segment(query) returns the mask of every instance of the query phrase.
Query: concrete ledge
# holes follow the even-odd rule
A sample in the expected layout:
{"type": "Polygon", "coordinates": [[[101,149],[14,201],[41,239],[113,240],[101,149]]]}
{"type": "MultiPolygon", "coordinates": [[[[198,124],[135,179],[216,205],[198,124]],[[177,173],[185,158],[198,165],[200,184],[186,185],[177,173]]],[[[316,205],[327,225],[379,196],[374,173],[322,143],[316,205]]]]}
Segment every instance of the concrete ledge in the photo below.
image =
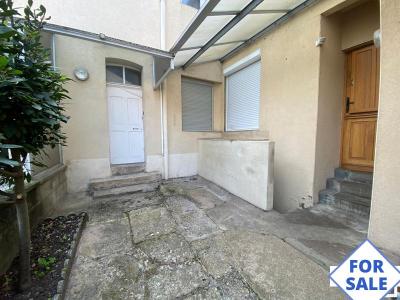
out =
{"type": "MultiPolygon", "coordinates": [[[[29,209],[31,228],[35,227],[41,220],[51,215],[51,214],[64,197],[67,191],[66,166],[62,165],[56,165],[36,175],[31,182],[26,185],[26,192],[29,209]]],[[[0,214],[0,273],[5,272],[9,267],[12,261],[18,252],[18,231],[16,219],[16,214],[14,205],[6,204],[8,205],[1,205],[0,214]]]]}
{"type": "Polygon", "coordinates": [[[51,179],[58,174],[58,173],[63,172],[67,169],[66,165],[59,164],[41,172],[33,177],[32,181],[30,183],[26,184],[25,190],[27,193],[31,191],[41,184],[45,183],[46,182],[51,179]]]}
{"type": "Polygon", "coordinates": [[[273,207],[273,172],[274,150],[274,143],[267,140],[237,140],[215,139],[201,139],[199,142],[199,175],[217,184],[233,194],[264,210],[271,210],[273,207]]]}

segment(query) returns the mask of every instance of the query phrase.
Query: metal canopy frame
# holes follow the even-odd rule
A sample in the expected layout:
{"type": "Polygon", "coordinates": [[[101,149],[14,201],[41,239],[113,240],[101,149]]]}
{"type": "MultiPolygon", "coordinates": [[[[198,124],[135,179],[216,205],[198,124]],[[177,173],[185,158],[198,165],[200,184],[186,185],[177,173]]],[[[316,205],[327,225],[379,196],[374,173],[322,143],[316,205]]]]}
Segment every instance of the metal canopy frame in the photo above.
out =
{"type": "Polygon", "coordinates": [[[209,0],[199,11],[194,18],[194,21],[185,29],[183,33],[178,39],[175,43],[170,50],[170,52],[174,53],[178,52],[185,43],[202,23],[206,18],[218,4],[221,0],[209,0]]]}
{"type": "MultiPolygon", "coordinates": [[[[210,47],[226,45],[231,44],[243,43],[247,41],[248,40],[234,40],[236,41],[232,41],[217,43],[214,44],[210,47]]],[[[196,46],[184,48],[182,48],[178,51],[185,51],[190,50],[199,49],[203,47],[201,44],[200,46],[196,46]]]]}
{"type": "MultiPolygon", "coordinates": [[[[272,10],[254,10],[248,13],[252,15],[255,14],[259,14],[278,13],[286,13],[290,11],[291,10],[283,9],[276,9],[272,10]]],[[[233,15],[237,15],[241,12],[239,11],[214,11],[209,14],[209,16],[218,16],[233,15]]]]}
{"type": "Polygon", "coordinates": [[[306,0],[290,11],[274,22],[257,33],[240,45],[225,55],[220,59],[221,63],[225,61],[231,57],[236,53],[250,44],[254,42],[258,39],[274,29],[280,25],[285,22],[291,17],[298,13],[304,9],[314,4],[320,0],[306,0]]]}
{"type": "Polygon", "coordinates": [[[253,0],[230,21],[216,34],[203,46],[201,47],[199,51],[195,54],[183,65],[183,69],[185,69],[189,66],[200,56],[205,52],[212,46],[238,23],[246,16],[252,11],[260,4],[265,0],[253,0]]]}
{"type": "Polygon", "coordinates": [[[232,10],[230,11],[213,11],[213,10],[221,0],[209,0],[203,7],[195,17],[191,24],[187,28],[175,44],[170,51],[175,55],[181,51],[200,49],[182,66],[184,69],[188,67],[208,49],[212,47],[224,45],[242,43],[219,59],[209,60],[212,61],[218,60],[222,62],[225,61],[239,51],[274,29],[304,9],[315,4],[318,0],[306,0],[294,8],[292,9],[254,9],[264,0],[253,0],[241,11],[232,10]],[[281,13],[285,14],[246,40],[239,40],[217,43],[220,38],[228,32],[242,19],[247,15],[275,14],[277,13],[281,13]],[[182,48],[182,46],[186,43],[196,30],[208,16],[236,16],[205,44],[200,46],[193,46],[182,48]]]}

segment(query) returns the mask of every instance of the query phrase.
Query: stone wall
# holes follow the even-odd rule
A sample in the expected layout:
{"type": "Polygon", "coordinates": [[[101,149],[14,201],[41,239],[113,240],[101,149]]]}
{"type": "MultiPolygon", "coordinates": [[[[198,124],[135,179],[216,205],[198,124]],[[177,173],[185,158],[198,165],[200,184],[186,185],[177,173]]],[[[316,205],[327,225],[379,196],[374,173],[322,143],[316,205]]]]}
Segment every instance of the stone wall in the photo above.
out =
{"type": "MultiPolygon", "coordinates": [[[[29,206],[31,226],[33,228],[42,220],[50,215],[56,206],[63,198],[67,190],[67,184],[65,172],[67,167],[63,165],[58,165],[40,173],[34,177],[32,182],[27,185],[27,197],[29,206]]],[[[6,271],[10,265],[13,259],[18,254],[18,232],[17,228],[15,207],[12,205],[0,205],[0,274],[6,271]]]]}

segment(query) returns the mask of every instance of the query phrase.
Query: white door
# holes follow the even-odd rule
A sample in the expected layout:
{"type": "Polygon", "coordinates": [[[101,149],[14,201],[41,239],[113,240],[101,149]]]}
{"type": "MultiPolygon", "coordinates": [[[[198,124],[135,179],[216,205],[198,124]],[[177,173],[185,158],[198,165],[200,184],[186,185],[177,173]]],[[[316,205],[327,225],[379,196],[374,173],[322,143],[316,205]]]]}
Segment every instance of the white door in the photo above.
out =
{"type": "Polygon", "coordinates": [[[110,146],[111,164],[122,164],[144,162],[144,140],[143,121],[142,98],[142,93],[141,89],[136,87],[116,86],[107,86],[108,94],[109,121],[110,131],[110,146]]]}

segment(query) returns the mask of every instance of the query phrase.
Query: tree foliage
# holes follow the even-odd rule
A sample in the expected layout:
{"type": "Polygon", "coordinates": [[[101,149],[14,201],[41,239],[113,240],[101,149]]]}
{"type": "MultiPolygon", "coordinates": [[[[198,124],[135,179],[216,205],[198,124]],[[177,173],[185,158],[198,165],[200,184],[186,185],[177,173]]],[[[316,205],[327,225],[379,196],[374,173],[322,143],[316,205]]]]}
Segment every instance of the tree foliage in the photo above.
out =
{"type": "Polygon", "coordinates": [[[29,152],[34,156],[44,151],[45,146],[54,147],[65,142],[65,137],[61,131],[61,123],[69,120],[64,113],[63,100],[69,97],[63,85],[68,79],[53,69],[50,59],[49,51],[41,43],[41,31],[46,20],[46,9],[42,6],[34,10],[32,0],[28,0],[28,4],[21,15],[14,7],[12,0],[0,0],[0,185],[6,183],[14,187],[14,195],[0,190],[0,195],[6,195],[13,200],[5,203],[15,203],[20,251],[19,258],[19,288],[24,291],[31,286],[30,241],[30,235],[29,212],[25,192],[25,179],[30,180],[30,174],[22,168],[29,152]]]}
{"type": "MultiPolygon", "coordinates": [[[[0,0],[0,143],[7,144],[16,144],[22,147],[20,152],[24,161],[29,152],[34,156],[39,154],[47,145],[54,147],[58,144],[64,144],[65,136],[61,131],[61,122],[67,122],[68,118],[64,113],[63,102],[68,96],[63,84],[69,80],[54,69],[50,60],[50,51],[41,44],[41,31],[45,22],[50,18],[46,18],[46,9],[42,5],[37,9],[33,9],[31,0],[21,14],[14,8],[11,0],[0,0]]],[[[2,150],[3,156],[0,161],[0,168],[7,169],[14,167],[11,162],[7,161],[7,150],[2,150]]],[[[0,183],[13,183],[13,177],[1,176],[0,183]]],[[[31,175],[25,172],[25,177],[29,180],[31,175]]]]}

